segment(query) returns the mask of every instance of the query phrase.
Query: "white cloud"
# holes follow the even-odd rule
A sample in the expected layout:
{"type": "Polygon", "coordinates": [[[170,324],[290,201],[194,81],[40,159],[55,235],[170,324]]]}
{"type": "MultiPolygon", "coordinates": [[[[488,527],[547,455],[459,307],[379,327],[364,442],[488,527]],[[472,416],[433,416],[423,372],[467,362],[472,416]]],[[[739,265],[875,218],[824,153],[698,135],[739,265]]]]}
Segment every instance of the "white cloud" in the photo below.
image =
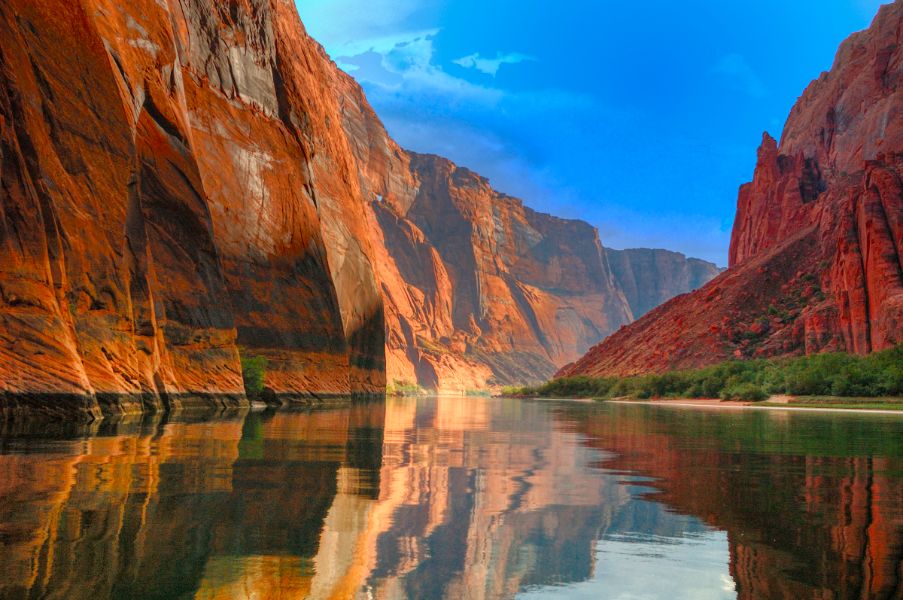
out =
{"type": "Polygon", "coordinates": [[[331,43],[326,48],[333,57],[353,57],[369,52],[375,52],[379,54],[386,54],[394,50],[429,38],[433,38],[439,33],[439,29],[424,29],[420,30],[407,30],[390,33],[384,35],[358,38],[354,40],[339,44],[331,43]]]}
{"type": "Polygon", "coordinates": [[[503,64],[516,64],[528,61],[536,61],[534,57],[518,53],[511,53],[505,54],[497,53],[496,58],[484,58],[478,53],[477,53],[452,61],[456,64],[465,68],[474,69],[481,72],[495,77],[503,64]]]}
{"type": "Polygon", "coordinates": [[[410,103],[414,103],[424,96],[443,97],[447,103],[462,102],[485,107],[495,106],[505,95],[504,90],[476,84],[450,74],[434,62],[434,41],[439,30],[427,30],[375,40],[359,44],[360,53],[335,57],[340,64],[354,67],[354,77],[369,87],[372,95],[374,85],[384,92],[404,94],[410,103]]]}
{"type": "Polygon", "coordinates": [[[738,91],[745,93],[754,98],[764,98],[767,94],[767,90],[762,80],[742,55],[734,53],[723,56],[713,67],[712,72],[723,77],[738,91]]]}

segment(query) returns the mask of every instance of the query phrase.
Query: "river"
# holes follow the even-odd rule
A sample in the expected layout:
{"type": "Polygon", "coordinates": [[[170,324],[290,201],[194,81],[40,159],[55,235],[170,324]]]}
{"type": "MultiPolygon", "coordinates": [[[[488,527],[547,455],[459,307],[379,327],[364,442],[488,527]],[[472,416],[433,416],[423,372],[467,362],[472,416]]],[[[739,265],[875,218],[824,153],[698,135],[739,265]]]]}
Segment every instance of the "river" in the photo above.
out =
{"type": "Polygon", "coordinates": [[[493,599],[497,598],[678,599],[784,599],[903,598],[903,416],[781,411],[749,411],[479,398],[410,398],[321,410],[151,417],[105,421],[91,426],[31,424],[8,425],[0,435],[0,598],[119,599],[493,599]]]}

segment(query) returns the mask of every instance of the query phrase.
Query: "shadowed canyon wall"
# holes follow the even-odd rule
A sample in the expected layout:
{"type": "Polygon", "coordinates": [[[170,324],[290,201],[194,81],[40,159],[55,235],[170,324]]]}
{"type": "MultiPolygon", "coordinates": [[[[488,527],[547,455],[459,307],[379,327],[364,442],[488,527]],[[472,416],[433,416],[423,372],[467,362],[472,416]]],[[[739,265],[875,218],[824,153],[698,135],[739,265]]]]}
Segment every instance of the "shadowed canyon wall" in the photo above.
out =
{"type": "Polygon", "coordinates": [[[334,85],[340,92],[344,127],[359,166],[360,184],[370,212],[369,221],[379,259],[375,260],[386,307],[388,381],[414,383],[437,390],[460,392],[504,384],[544,380],[563,364],[578,358],[590,346],[632,319],[632,313],[613,277],[596,230],[584,222],[560,219],[530,210],[519,200],[495,191],[486,179],[441,157],[406,152],[394,143],[352,78],[336,69],[334,85]]]}
{"type": "Polygon", "coordinates": [[[760,146],[754,180],[740,189],[728,271],[696,293],[673,300],[605,341],[575,365],[561,371],[561,375],[600,374],[619,375],[699,366],[733,357],[763,357],[834,351],[865,353],[885,349],[903,341],[903,119],[903,39],[903,1],[882,7],[870,29],[852,35],[840,48],[832,68],[809,86],[790,113],[780,145],[766,133],[760,146]]]}
{"type": "Polygon", "coordinates": [[[440,157],[405,152],[390,138],[360,89],[305,32],[292,3],[281,0],[140,0],[126,5],[108,0],[11,0],[0,7],[0,334],[0,401],[6,412],[80,413],[83,417],[194,405],[245,404],[241,358],[265,358],[269,398],[309,401],[340,395],[383,392],[386,381],[457,393],[498,385],[539,382],[633,319],[634,313],[696,286],[698,264],[657,252],[651,263],[632,251],[617,254],[620,278],[615,279],[596,230],[587,224],[538,213],[492,188],[487,180],[440,157]]]}

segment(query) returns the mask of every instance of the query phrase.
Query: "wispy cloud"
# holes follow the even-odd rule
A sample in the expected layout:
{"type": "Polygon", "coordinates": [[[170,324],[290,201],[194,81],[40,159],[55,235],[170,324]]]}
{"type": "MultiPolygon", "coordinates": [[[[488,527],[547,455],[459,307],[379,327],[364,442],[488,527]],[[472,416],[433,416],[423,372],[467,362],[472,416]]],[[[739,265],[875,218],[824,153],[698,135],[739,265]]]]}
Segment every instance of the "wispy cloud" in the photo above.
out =
{"type": "Polygon", "coordinates": [[[744,93],[754,98],[764,98],[767,94],[767,89],[759,76],[742,55],[733,53],[722,57],[712,68],[713,73],[722,77],[736,90],[744,93]]]}
{"type": "Polygon", "coordinates": [[[462,67],[475,70],[495,77],[503,64],[516,64],[529,61],[533,61],[538,60],[531,56],[519,53],[506,53],[508,54],[497,53],[495,58],[484,58],[478,52],[458,59],[452,62],[462,67]]]}
{"type": "Polygon", "coordinates": [[[447,103],[466,103],[471,106],[494,107],[506,93],[502,89],[477,84],[451,74],[435,63],[435,40],[439,30],[427,30],[360,43],[360,53],[337,56],[336,61],[354,75],[356,79],[367,87],[370,95],[390,93],[412,105],[417,105],[424,97],[441,98],[447,103]]]}

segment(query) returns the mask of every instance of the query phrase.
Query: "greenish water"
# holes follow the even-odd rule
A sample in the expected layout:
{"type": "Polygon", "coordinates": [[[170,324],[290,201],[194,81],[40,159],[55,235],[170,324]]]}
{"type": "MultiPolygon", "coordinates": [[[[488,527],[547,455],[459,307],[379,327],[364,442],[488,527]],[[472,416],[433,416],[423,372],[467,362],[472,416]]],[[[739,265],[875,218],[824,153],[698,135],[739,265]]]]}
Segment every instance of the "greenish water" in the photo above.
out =
{"type": "Polygon", "coordinates": [[[411,398],[318,411],[187,416],[101,423],[93,427],[18,425],[0,433],[0,598],[123,599],[477,598],[710,599],[733,598],[903,598],[903,416],[718,410],[477,398],[411,398]]]}

